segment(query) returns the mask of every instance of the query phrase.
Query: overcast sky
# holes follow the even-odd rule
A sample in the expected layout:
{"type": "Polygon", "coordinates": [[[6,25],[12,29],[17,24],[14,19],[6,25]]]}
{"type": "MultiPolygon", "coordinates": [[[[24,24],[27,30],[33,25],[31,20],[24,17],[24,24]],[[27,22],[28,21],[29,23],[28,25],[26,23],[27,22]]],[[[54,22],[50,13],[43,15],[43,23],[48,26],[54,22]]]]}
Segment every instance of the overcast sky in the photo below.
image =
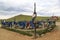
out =
{"type": "Polygon", "coordinates": [[[37,15],[40,16],[52,16],[53,12],[55,14],[53,15],[60,16],[60,0],[0,0],[0,19],[3,19],[6,18],[4,19],[8,18],[21,14],[28,15],[32,15],[34,6],[34,2],[36,2],[36,8],[37,6],[36,10],[37,8],[36,12],[37,10],[37,15]]]}

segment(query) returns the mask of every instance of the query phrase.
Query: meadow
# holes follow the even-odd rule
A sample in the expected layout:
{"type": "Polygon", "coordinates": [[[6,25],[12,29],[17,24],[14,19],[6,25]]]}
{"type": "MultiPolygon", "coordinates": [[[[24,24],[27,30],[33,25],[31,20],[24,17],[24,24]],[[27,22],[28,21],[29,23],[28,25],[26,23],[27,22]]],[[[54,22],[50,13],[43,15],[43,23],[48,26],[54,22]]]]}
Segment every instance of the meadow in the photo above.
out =
{"type": "MultiPolygon", "coordinates": [[[[18,21],[31,21],[32,19],[32,17],[31,16],[23,15],[20,15],[7,19],[7,21],[15,21],[13,20],[18,21]]],[[[38,21],[50,18],[51,17],[41,17],[37,16],[36,19],[36,21],[38,21]]]]}

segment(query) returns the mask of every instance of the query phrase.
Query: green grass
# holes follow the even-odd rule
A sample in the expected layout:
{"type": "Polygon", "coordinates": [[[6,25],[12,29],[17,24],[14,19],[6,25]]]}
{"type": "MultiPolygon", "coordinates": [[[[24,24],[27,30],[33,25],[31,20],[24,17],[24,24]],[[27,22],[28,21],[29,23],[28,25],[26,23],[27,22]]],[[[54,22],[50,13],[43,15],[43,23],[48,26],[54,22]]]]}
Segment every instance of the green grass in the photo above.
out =
{"type": "MultiPolygon", "coordinates": [[[[23,15],[20,15],[7,19],[7,21],[15,21],[13,20],[18,21],[28,21],[32,20],[32,17],[30,16],[23,15]]],[[[37,17],[36,20],[48,19],[50,17],[37,17]]]]}
{"type": "MultiPolygon", "coordinates": [[[[28,21],[32,20],[32,17],[31,16],[23,15],[20,15],[7,19],[7,21],[14,21],[14,19],[17,21],[28,21]]],[[[51,17],[45,17],[37,16],[36,20],[38,21],[50,18],[51,17]]],[[[60,16],[58,21],[57,19],[58,23],[60,20],[60,16]]]]}
{"type": "MultiPolygon", "coordinates": [[[[18,21],[28,21],[32,20],[32,17],[31,16],[23,15],[19,15],[15,16],[6,20],[7,21],[15,21],[13,20],[18,21]]],[[[43,17],[37,16],[36,20],[39,21],[37,20],[47,19],[51,17],[43,17]]],[[[60,16],[58,21],[57,19],[58,23],[60,20],[60,16]]],[[[0,21],[1,23],[1,19],[0,21]]]]}

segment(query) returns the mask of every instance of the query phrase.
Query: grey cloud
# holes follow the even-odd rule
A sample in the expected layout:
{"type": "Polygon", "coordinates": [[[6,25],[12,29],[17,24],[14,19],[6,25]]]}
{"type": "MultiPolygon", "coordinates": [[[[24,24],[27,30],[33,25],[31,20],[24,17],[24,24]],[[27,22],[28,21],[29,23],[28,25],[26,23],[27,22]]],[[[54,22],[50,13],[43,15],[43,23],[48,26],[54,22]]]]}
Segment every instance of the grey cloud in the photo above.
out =
{"type": "Polygon", "coordinates": [[[13,15],[17,14],[21,12],[33,12],[31,10],[27,9],[26,10],[27,6],[27,5],[18,6],[14,7],[15,6],[10,6],[2,2],[0,2],[0,15],[6,16],[9,15],[13,15]]]}
{"type": "Polygon", "coordinates": [[[43,15],[48,16],[46,15],[51,16],[52,14],[53,13],[44,12],[37,12],[38,15],[43,15]]]}
{"type": "Polygon", "coordinates": [[[2,2],[0,2],[0,10],[5,11],[12,11],[21,12],[25,12],[26,11],[27,12],[32,10],[26,9],[26,8],[31,6],[27,6],[30,4],[19,6],[13,7],[15,6],[10,6],[2,2]]]}
{"type": "Polygon", "coordinates": [[[4,11],[0,11],[0,15],[6,15],[4,16],[8,15],[12,15],[18,13],[16,12],[12,12],[4,11]]]}

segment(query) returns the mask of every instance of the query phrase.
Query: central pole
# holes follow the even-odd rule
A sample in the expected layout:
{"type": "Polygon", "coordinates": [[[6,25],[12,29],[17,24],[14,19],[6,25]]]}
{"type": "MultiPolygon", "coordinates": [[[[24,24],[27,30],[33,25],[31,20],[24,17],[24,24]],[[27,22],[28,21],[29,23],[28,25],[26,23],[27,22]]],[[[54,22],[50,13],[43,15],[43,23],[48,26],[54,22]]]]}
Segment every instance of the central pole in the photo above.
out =
{"type": "Polygon", "coordinates": [[[35,16],[34,23],[34,37],[36,40],[36,24],[35,20],[37,15],[36,12],[36,3],[34,3],[34,12],[35,16]]]}

